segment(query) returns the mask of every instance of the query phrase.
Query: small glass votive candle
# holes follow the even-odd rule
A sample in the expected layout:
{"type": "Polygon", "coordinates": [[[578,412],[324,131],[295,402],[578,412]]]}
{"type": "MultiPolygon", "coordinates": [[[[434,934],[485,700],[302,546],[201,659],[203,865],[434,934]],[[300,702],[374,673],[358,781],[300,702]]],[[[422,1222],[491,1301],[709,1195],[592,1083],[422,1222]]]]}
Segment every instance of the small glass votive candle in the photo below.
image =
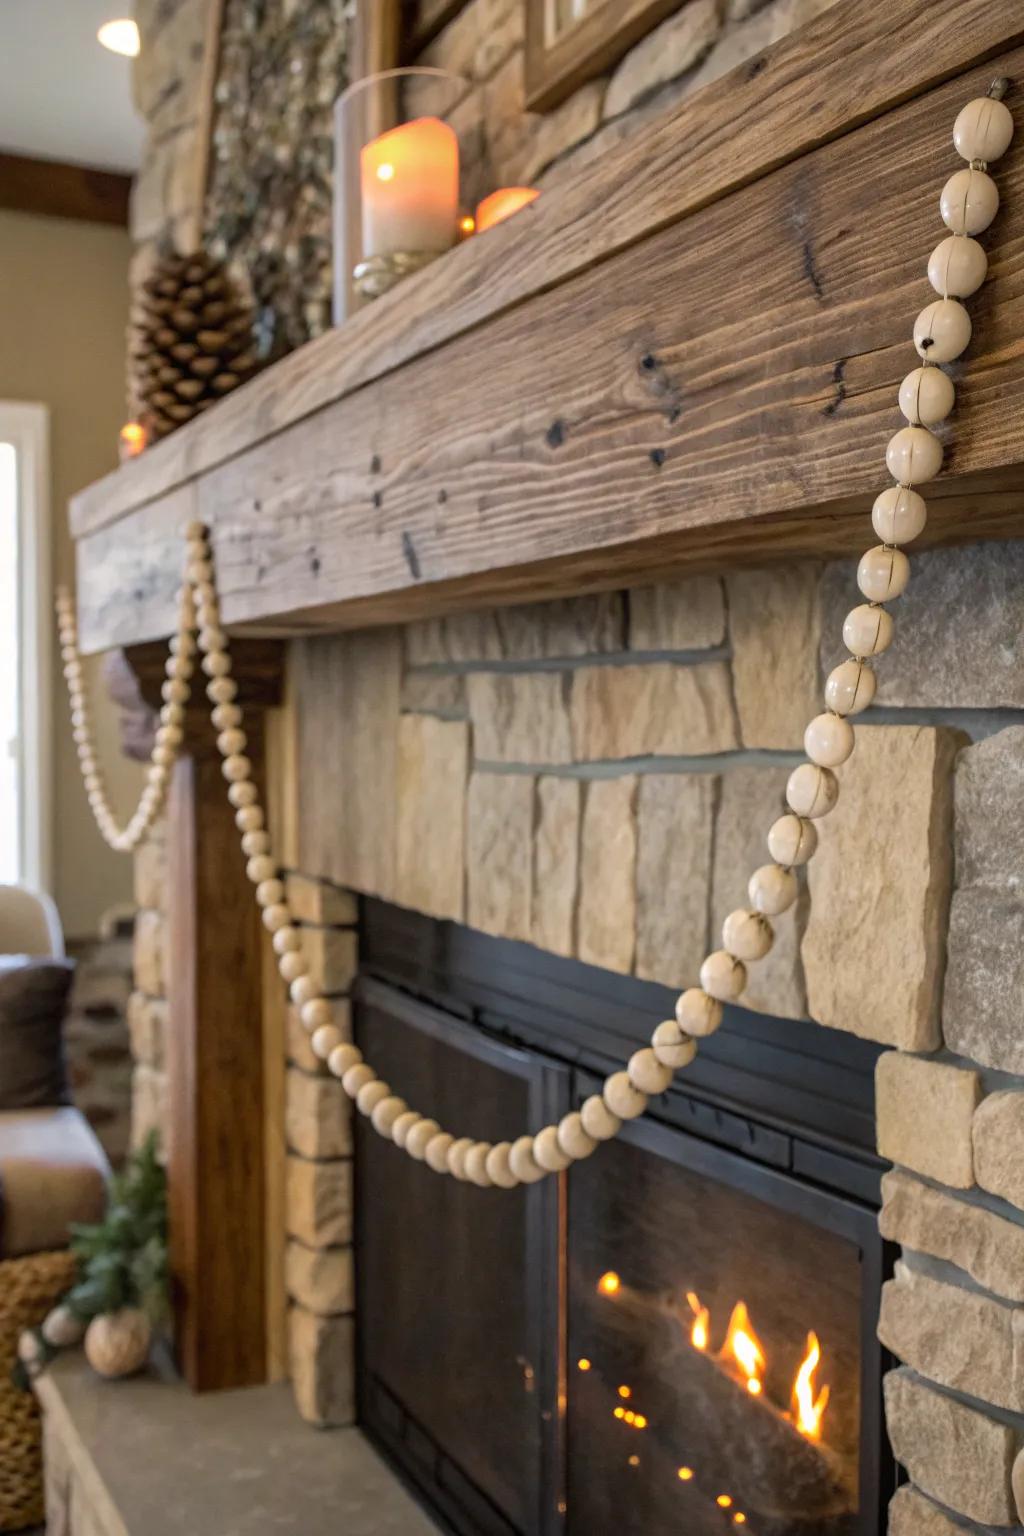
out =
{"type": "Polygon", "coordinates": [[[457,136],[445,119],[467,88],[463,81],[445,71],[423,68],[390,70],[353,83],[335,103],[334,282],[334,320],[337,325],[364,302],[390,290],[402,278],[422,268],[456,244],[460,235],[460,168],[457,136]]]}
{"type": "Polygon", "coordinates": [[[498,224],[532,203],[540,196],[539,190],[527,187],[509,187],[496,190],[478,204],[475,216],[475,227],[478,234],[498,224]]]}

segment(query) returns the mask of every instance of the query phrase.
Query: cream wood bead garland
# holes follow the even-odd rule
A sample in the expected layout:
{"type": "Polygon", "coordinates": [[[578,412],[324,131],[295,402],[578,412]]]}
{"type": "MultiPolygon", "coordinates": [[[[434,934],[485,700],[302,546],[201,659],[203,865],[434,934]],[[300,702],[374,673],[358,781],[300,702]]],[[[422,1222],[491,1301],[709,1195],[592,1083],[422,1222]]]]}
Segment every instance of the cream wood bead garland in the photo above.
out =
{"type": "Polygon", "coordinates": [[[865,601],[850,611],[842,631],[851,658],[834,668],[825,685],[825,710],[811,721],[804,736],[807,761],[793,770],[787,785],[788,810],[768,830],[770,861],[752,873],[748,888],[749,906],[732,911],[723,924],[723,947],[705,957],[698,985],[681,993],[673,1018],[657,1024],[649,1046],[634,1052],[625,1069],[609,1074],[601,1090],[556,1124],[498,1145],[454,1135],[398,1097],[333,1023],[331,1003],[315,985],[288,902],[251,769],[226,634],[221,628],[212,556],[205,527],[195,522],[187,528],[186,583],[164,691],[165,703],[146,792],[126,830],[115,828],[102,794],[88,733],[70,599],[60,594],[61,638],[83,770],[100,827],[115,847],[135,848],[156,815],[180,735],[192,666],[194,624],[227,786],[251,882],[285,982],[313,1047],[376,1131],[435,1172],[484,1187],[512,1188],[561,1171],[591,1154],[646,1108],[696,1056],[699,1041],[719,1028],[725,1004],[743,996],[749,966],[767,955],[775,938],[771,920],[795,904],[799,888],[795,869],[810,861],[819,843],[817,823],[837,805],[840,787],[833,770],[851,757],[856,741],[851,719],[871,704],[876,688],[871,661],[891,644],[894,621],[883,605],[906,590],[910,565],[902,551],[926,526],[926,506],[915,485],[934,477],[942,466],[942,445],[930,428],[945,419],[954,404],[953,384],[935,365],[957,358],[969,343],[972,324],[960,299],[977,290],[986,275],[986,253],[973,237],[987,227],[998,209],[998,192],[986,166],[1005,152],[1013,135],[1013,119],[1000,98],[1005,83],[997,81],[989,96],[970,102],[955,119],[954,144],[969,166],[951,176],[940,196],[940,213],[950,232],[928,262],[928,279],[940,298],[924,307],[913,327],[913,342],[921,360],[899,387],[899,404],[908,424],[891,438],[885,460],[896,483],[877,497],[871,521],[881,543],[861,557],[856,578],[865,601]]]}

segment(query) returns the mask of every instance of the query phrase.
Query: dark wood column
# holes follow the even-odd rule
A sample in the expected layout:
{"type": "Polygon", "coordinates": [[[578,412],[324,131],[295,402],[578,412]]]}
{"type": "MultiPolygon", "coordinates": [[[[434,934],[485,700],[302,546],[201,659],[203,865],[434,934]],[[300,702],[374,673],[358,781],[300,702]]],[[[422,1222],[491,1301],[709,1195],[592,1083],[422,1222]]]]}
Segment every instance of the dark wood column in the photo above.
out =
{"type": "MultiPolygon", "coordinates": [[[[263,1026],[263,930],[249,881],[199,673],[194,704],[189,709],[184,750],[173,771],[168,808],[168,978],[169,1024],[166,1045],[169,1109],[167,1154],[172,1286],[177,1360],[185,1378],[196,1392],[261,1383],[267,1376],[267,1273],[263,1026]]],[[[264,710],[279,699],[280,646],[266,642],[234,643],[232,653],[255,778],[264,789],[264,710]]],[[[152,668],[153,647],[128,653],[148,700],[159,686],[152,668]]]]}

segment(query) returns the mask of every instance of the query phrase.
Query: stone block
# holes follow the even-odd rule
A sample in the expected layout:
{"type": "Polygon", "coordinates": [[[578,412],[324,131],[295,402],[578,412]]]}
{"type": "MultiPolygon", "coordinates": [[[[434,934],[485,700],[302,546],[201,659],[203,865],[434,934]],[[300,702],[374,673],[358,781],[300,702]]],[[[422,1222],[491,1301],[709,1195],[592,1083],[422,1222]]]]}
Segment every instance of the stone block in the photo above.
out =
{"type": "Polygon", "coordinates": [[[136,1064],[160,1070],[164,1068],[164,1053],[168,1013],[167,1000],[149,997],[144,992],[136,991],[130,996],[127,1011],[132,1056],[136,1064]]]}
{"type": "Polygon", "coordinates": [[[286,1228],[288,1235],[313,1248],[329,1247],[350,1243],[352,1238],[352,1166],[350,1161],[314,1162],[295,1154],[288,1154],[286,1171],[286,1228]]]}
{"type": "Polygon", "coordinates": [[[156,1135],[161,1161],[165,1160],[167,1152],[169,1125],[167,1077],[165,1073],[146,1066],[137,1066],[132,1075],[131,1126],[130,1140],[132,1148],[138,1149],[152,1133],[156,1135]]]}
{"type": "Polygon", "coordinates": [[[567,698],[571,682],[569,673],[534,673],[516,674],[480,673],[467,676],[467,691],[473,731],[473,749],[476,762],[520,763],[526,765],[564,765],[573,761],[567,698]]]}
{"type": "Polygon", "coordinates": [[[602,78],[585,83],[557,107],[548,112],[531,115],[525,124],[527,136],[524,140],[518,170],[522,184],[532,185],[547,168],[562,156],[592,135],[600,125],[606,85],[602,78]]]}
{"type": "Polygon", "coordinates": [[[908,1485],[899,1490],[890,1504],[889,1513],[888,1536],[970,1536],[963,1524],[950,1518],[915,1489],[908,1485]]]}
{"type": "Polygon", "coordinates": [[[636,808],[637,778],[631,775],[613,779],[596,780],[585,785],[580,861],[580,885],[578,911],[578,957],[585,962],[628,974],[632,969],[635,950],[636,914],[636,808]]]}
{"type": "Polygon", "coordinates": [[[319,1250],[307,1248],[294,1240],[287,1244],[285,1259],[286,1290],[290,1298],[320,1317],[349,1313],[355,1309],[353,1251],[351,1247],[339,1247],[319,1250]]]}
{"type": "Polygon", "coordinates": [[[606,593],[447,616],[444,622],[447,650],[454,661],[467,663],[494,661],[530,661],[570,658],[621,651],[624,643],[624,611],[621,593],[606,593]]]}
{"type": "Polygon", "coordinates": [[[285,1134],[288,1148],[308,1159],[326,1159],[350,1156],[352,1149],[352,1105],[340,1081],[329,1075],[310,1075],[294,1066],[287,1069],[285,1079],[285,1134]]]}
{"type": "Polygon", "coordinates": [[[578,780],[542,776],[537,781],[533,861],[533,887],[531,904],[532,942],[544,950],[563,956],[574,954],[574,925],[578,890],[581,784],[578,780]]]}
{"type": "Polygon", "coordinates": [[[450,660],[445,635],[445,619],[433,618],[407,624],[402,630],[404,660],[408,666],[419,666],[446,662],[450,660]]]}
{"type": "Polygon", "coordinates": [[[882,1179],[883,1203],[880,1219],[881,1235],[910,1249],[948,1261],[961,1269],[982,1287],[1016,1303],[1024,1302],[1024,1227],[982,1207],[932,1187],[901,1171],[892,1171],[882,1179]]]}
{"type": "Polygon", "coordinates": [[[981,886],[1024,900],[1024,822],[1019,813],[1024,800],[1024,725],[1008,728],[965,748],[958,757],[955,776],[955,831],[956,883],[958,888],[981,886]]]}
{"type": "MultiPolygon", "coordinates": [[[[326,1065],[315,1056],[310,1045],[310,1035],[302,1024],[298,1008],[289,1005],[287,1009],[286,1052],[288,1060],[304,1072],[322,1077],[327,1071],[326,1065]]],[[[348,998],[335,998],[331,1000],[332,1021],[341,1032],[344,1039],[351,1040],[351,1004],[348,998]]]]}
{"type": "Polygon", "coordinates": [[[161,819],[155,825],[150,834],[135,853],[133,870],[134,898],[137,907],[165,912],[167,901],[167,865],[166,822],[161,819]]]}
{"type": "Polygon", "coordinates": [[[994,1093],[983,1099],[974,1114],[972,1127],[975,1175],[978,1183],[985,1190],[1024,1211],[1024,1092],[1003,1091],[994,1093]]]}
{"type": "Polygon", "coordinates": [[[289,1368],[297,1409],[304,1420],[319,1427],[339,1427],[355,1422],[355,1324],[352,1316],[321,1317],[301,1305],[293,1304],[288,1311],[289,1368]]]}
{"type": "Polygon", "coordinates": [[[142,8],[138,18],[141,48],[131,67],[132,97],[137,110],[146,121],[151,133],[161,133],[195,118],[200,108],[207,23],[207,0],[182,0],[178,5],[142,8]]]}
{"type": "Polygon", "coordinates": [[[699,575],[648,587],[632,589],[628,594],[629,628],[629,649],[635,651],[684,651],[714,647],[723,643],[726,631],[725,603],[722,582],[718,577],[699,575]]]}
{"type": "Polygon", "coordinates": [[[945,1395],[904,1369],[890,1373],[885,1380],[886,1419],[894,1453],[919,1489],[960,1514],[985,1523],[1003,1526],[1015,1523],[1016,1517],[1011,1481],[1013,1460],[1020,1443],[1018,1433],[1011,1427],[945,1395]]]}
{"type": "Polygon", "coordinates": [[[972,1141],[972,1120],[981,1095],[981,1082],[976,1072],[895,1052],[889,1052],[880,1057],[876,1069],[877,1144],[882,1157],[953,1188],[968,1189],[975,1183],[972,1141]]]}
{"type": "Polygon", "coordinates": [[[151,997],[160,997],[166,994],[166,920],[160,912],[152,910],[144,910],[137,913],[134,928],[133,961],[135,983],[138,990],[151,997]]]}
{"type": "Polygon", "coordinates": [[[943,1033],[950,1049],[990,1067],[1024,1075],[1024,901],[997,891],[973,888],[955,891],[950,912],[947,963],[943,1000],[943,1033]]]}
{"type": "MultiPolygon", "coordinates": [[[[720,778],[714,837],[714,866],[709,941],[717,948],[724,918],[736,908],[748,905],[747,886],[751,872],[768,860],[766,834],[769,826],[783,811],[788,768],[751,765],[728,769],[720,778]]],[[[793,909],[774,920],[775,937],[771,951],[763,960],[748,967],[749,984],[742,1000],[743,1006],[781,1017],[804,1018],[808,1012],[800,945],[808,917],[809,905],[805,883],[793,909]]]]}
{"type": "Polygon", "coordinates": [[[440,721],[432,716],[404,716],[399,722],[397,805],[397,902],[437,918],[462,921],[464,909],[464,814],[469,758],[469,728],[465,723],[440,721]]]}
{"type": "Polygon", "coordinates": [[[951,873],[952,766],[960,738],[950,730],[912,726],[859,726],[853,758],[838,771],[841,784],[839,804],[824,824],[818,851],[809,866],[811,913],[802,946],[811,1016],[825,1025],[909,1051],[928,1051],[940,1045],[939,1011],[951,873]]]}
{"type": "Polygon", "coordinates": [[[694,67],[714,44],[721,30],[720,0],[691,0],[675,14],[646,36],[626,55],[613,74],[609,83],[604,108],[605,118],[617,117],[662,85],[694,67]]]}
{"type": "Polygon", "coordinates": [[[354,981],[358,967],[358,935],[356,930],[322,926],[305,926],[302,931],[302,947],[310,967],[310,973],[320,988],[327,994],[338,994],[346,992],[354,981]]]}
{"type": "Polygon", "coordinates": [[[619,761],[647,755],[678,756],[705,755],[733,749],[737,743],[727,664],[717,661],[686,666],[669,663],[656,663],[582,667],[573,675],[571,701],[573,757],[578,762],[619,761]]]}
{"type": "Polygon", "coordinates": [[[516,940],[531,939],[533,875],[534,778],[527,775],[474,773],[470,780],[466,816],[466,883],[467,921],[470,926],[488,934],[516,940]]]}
{"type": "Polygon", "coordinates": [[[732,673],[742,744],[751,748],[801,749],[807,722],[823,708],[819,681],[818,656],[821,628],[820,568],[810,563],[774,568],[731,572],[726,579],[730,634],[733,652],[732,673]]]}
{"type": "MultiPolygon", "coordinates": [[[[1024,627],[1024,540],[914,552],[912,580],[900,601],[900,614],[892,645],[878,673],[878,704],[935,708],[995,708],[1024,706],[1024,669],[1020,664],[1020,636],[1024,627]],[[956,634],[958,642],[950,646],[948,636],[956,634]]],[[[824,587],[827,618],[822,659],[829,666],[842,657],[841,628],[846,611],[858,600],[853,564],[846,560],[828,568],[824,587]]]]}
{"type": "Polygon", "coordinates": [[[297,872],[288,872],[285,876],[286,894],[294,919],[301,924],[352,926],[358,921],[358,899],[354,893],[327,880],[297,872]]]}
{"type": "Polygon", "coordinates": [[[402,678],[401,707],[404,712],[432,714],[447,719],[466,719],[468,709],[464,676],[458,674],[427,671],[407,670],[402,678]]]}
{"type": "Polygon", "coordinates": [[[994,1298],[920,1273],[901,1263],[896,1265],[896,1277],[884,1285],[878,1327],[879,1340],[905,1364],[938,1384],[1018,1413],[1024,1409],[1024,1311],[994,1298]]]}
{"type": "Polygon", "coordinates": [[[707,949],[712,870],[712,838],[717,785],[715,776],[700,774],[649,775],[639,778],[637,801],[636,935],[635,973],[641,977],[681,988],[695,980],[707,949]]]}

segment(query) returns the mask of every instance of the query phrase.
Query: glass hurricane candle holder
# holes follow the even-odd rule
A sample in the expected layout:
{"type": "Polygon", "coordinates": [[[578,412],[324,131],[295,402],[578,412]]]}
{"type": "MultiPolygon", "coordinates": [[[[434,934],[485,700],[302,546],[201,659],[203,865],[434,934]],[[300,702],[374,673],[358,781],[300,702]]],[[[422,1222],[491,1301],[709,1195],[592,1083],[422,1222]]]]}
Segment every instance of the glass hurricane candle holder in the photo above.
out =
{"type": "Polygon", "coordinates": [[[402,68],[376,74],[352,84],[335,103],[334,286],[334,319],[338,324],[363,303],[388,291],[404,277],[430,263],[459,241],[460,175],[458,139],[445,119],[467,88],[464,81],[444,71],[426,68],[402,68]]]}

